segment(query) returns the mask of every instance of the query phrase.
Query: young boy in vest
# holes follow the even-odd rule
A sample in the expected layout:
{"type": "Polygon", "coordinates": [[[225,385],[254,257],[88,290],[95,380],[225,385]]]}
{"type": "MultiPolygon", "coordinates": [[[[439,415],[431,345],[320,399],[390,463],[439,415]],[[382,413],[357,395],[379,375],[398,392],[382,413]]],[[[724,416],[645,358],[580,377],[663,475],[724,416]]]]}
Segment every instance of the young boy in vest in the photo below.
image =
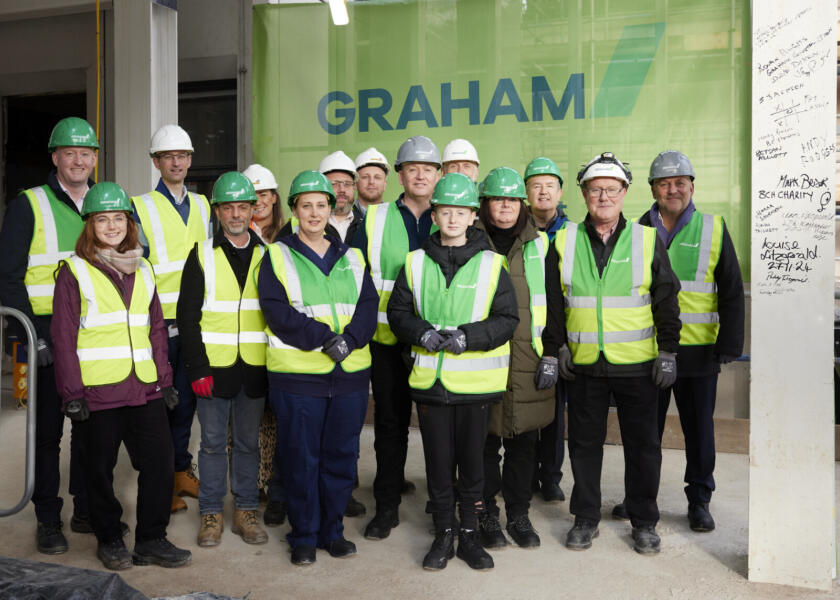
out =
{"type": "Polygon", "coordinates": [[[509,343],[518,321],[515,293],[502,256],[493,252],[485,235],[472,227],[479,205],[475,183],[461,173],[446,174],[436,186],[431,200],[434,223],[440,228],[416,251],[408,253],[405,266],[399,273],[388,306],[388,320],[399,341],[412,345],[413,366],[409,379],[413,399],[417,404],[426,464],[428,490],[435,527],[435,539],[423,562],[424,569],[441,570],[454,555],[455,484],[458,488],[460,527],[457,555],[475,569],[493,568],[493,560],[481,546],[477,533],[477,514],[483,510],[483,449],[487,433],[489,404],[500,400],[506,386],[510,353],[509,343]],[[453,484],[457,467],[458,483],[453,484]]]}

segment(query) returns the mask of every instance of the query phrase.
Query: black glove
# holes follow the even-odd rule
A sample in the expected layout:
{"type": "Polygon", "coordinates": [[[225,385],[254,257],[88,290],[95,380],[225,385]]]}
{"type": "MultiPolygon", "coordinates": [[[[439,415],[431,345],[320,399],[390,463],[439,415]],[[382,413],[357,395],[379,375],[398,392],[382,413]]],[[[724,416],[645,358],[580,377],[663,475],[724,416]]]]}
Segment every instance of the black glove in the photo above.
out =
{"type": "Polygon", "coordinates": [[[667,389],[673,386],[676,380],[677,375],[676,358],[676,353],[660,351],[657,358],[654,363],[653,368],[653,381],[660,389],[667,389]]]}
{"type": "Polygon", "coordinates": [[[419,341],[419,345],[429,352],[434,353],[441,351],[441,346],[444,341],[444,337],[436,330],[432,328],[423,333],[419,341]]]}
{"type": "Polygon", "coordinates": [[[570,381],[575,380],[574,367],[570,350],[566,344],[565,344],[559,348],[558,357],[558,366],[559,376],[565,380],[570,381]]]}
{"type": "Polygon", "coordinates": [[[738,357],[736,356],[724,354],[716,355],[715,360],[720,364],[727,364],[737,360],[738,357]]]}
{"type": "Polygon", "coordinates": [[[172,410],[178,405],[179,400],[179,396],[177,391],[172,387],[167,387],[162,389],[162,395],[164,403],[167,409],[172,410]]]}
{"type": "Polygon", "coordinates": [[[40,367],[45,367],[53,364],[53,356],[50,348],[46,341],[42,338],[37,339],[37,365],[40,367]]]}
{"type": "Polygon", "coordinates": [[[457,355],[463,353],[466,349],[467,346],[465,333],[459,329],[454,329],[452,330],[445,330],[441,332],[446,338],[440,346],[440,350],[445,350],[457,355]]]}
{"type": "Polygon", "coordinates": [[[341,335],[336,335],[329,340],[323,345],[322,349],[334,362],[338,363],[349,357],[350,351],[347,342],[341,335]]]}
{"type": "Polygon", "coordinates": [[[546,356],[540,360],[535,373],[535,386],[537,390],[543,390],[556,385],[558,377],[558,359],[554,357],[546,356]]]}
{"type": "Polygon", "coordinates": [[[90,411],[84,396],[81,399],[73,400],[68,403],[65,408],[65,413],[68,418],[75,422],[79,422],[88,420],[90,416],[90,411]]]}

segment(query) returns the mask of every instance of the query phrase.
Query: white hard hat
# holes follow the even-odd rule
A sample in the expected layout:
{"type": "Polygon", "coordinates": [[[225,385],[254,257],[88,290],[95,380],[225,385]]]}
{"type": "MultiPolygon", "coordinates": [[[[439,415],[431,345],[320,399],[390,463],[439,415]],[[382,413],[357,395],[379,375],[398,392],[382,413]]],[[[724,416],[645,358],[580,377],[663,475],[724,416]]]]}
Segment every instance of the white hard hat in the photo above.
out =
{"type": "Polygon", "coordinates": [[[378,151],[375,147],[370,147],[358,155],[355,160],[356,171],[366,166],[376,166],[380,167],[384,170],[386,175],[390,172],[390,166],[383,154],[378,151]]]}
{"type": "Polygon", "coordinates": [[[445,146],[443,153],[442,162],[445,163],[452,161],[464,160],[473,162],[479,165],[480,163],[475,147],[466,139],[454,139],[445,146]]]}
{"type": "Polygon", "coordinates": [[[159,128],[153,135],[151,139],[150,153],[153,157],[157,153],[170,151],[181,150],[192,153],[194,150],[190,137],[184,129],[177,125],[173,124],[167,124],[159,128]]]}
{"type": "Polygon", "coordinates": [[[629,185],[632,180],[632,175],[627,165],[619,160],[610,152],[605,152],[592,158],[579,172],[577,178],[577,183],[581,185],[589,180],[600,177],[606,177],[618,179],[629,185]]]}
{"type": "Polygon", "coordinates": [[[335,171],[339,171],[348,172],[355,180],[356,174],[356,167],[353,161],[344,152],[339,150],[328,155],[320,162],[318,169],[323,175],[335,171]]]}
{"type": "Polygon", "coordinates": [[[250,180],[254,187],[255,191],[270,190],[276,190],[278,187],[274,176],[270,170],[259,164],[252,164],[242,173],[250,180]]]}

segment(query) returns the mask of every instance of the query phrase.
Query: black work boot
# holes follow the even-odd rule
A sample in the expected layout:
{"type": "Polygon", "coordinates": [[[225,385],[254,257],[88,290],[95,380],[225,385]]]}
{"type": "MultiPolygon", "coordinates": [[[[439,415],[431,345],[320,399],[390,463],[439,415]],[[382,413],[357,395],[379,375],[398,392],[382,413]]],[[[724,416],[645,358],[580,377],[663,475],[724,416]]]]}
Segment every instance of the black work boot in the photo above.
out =
{"type": "Polygon", "coordinates": [[[708,503],[690,503],[688,509],[688,516],[690,527],[693,531],[700,532],[709,532],[715,530],[715,522],[708,509],[708,503]]]}
{"type": "Polygon", "coordinates": [[[37,548],[39,552],[50,555],[60,554],[68,551],[68,543],[62,531],[62,523],[59,521],[51,523],[38,523],[36,535],[37,548]]]}
{"type": "Polygon", "coordinates": [[[110,542],[99,542],[97,548],[97,556],[105,567],[110,570],[125,570],[132,567],[132,557],[121,538],[110,542]]]}
{"type": "Polygon", "coordinates": [[[541,493],[545,502],[550,503],[557,503],[565,501],[565,496],[558,483],[552,480],[543,480],[540,485],[541,493]]]}
{"type": "Polygon", "coordinates": [[[457,556],[468,564],[472,568],[477,570],[492,569],[494,565],[493,559],[481,546],[479,539],[478,532],[474,530],[460,529],[458,541],[457,556]]]}
{"type": "Polygon", "coordinates": [[[372,520],[367,525],[364,532],[364,538],[372,540],[381,540],[386,538],[390,535],[391,529],[397,527],[399,523],[398,509],[395,508],[391,509],[378,509],[372,520]]]}
{"type": "Polygon", "coordinates": [[[357,500],[351,495],[351,496],[345,509],[344,516],[347,517],[357,517],[366,514],[366,508],[364,504],[357,500]]]}
{"type": "Polygon", "coordinates": [[[453,558],[455,554],[454,543],[454,531],[450,528],[437,533],[430,549],[423,559],[423,568],[427,570],[441,570],[445,568],[449,559],[453,558]]]}
{"type": "Polygon", "coordinates": [[[478,529],[481,545],[487,549],[497,549],[506,547],[508,543],[502,531],[500,522],[497,516],[485,511],[478,513],[478,529]]]}
{"type": "Polygon", "coordinates": [[[540,539],[533,527],[527,514],[523,514],[508,520],[506,528],[507,532],[518,546],[522,548],[536,548],[540,546],[540,539]]]}
{"type": "Polygon", "coordinates": [[[150,564],[154,564],[168,568],[172,568],[184,566],[191,562],[191,552],[187,550],[177,548],[164,537],[135,543],[134,551],[132,556],[133,564],[140,566],[145,566],[150,564]]]}
{"type": "Polygon", "coordinates": [[[279,501],[269,501],[264,512],[263,519],[264,517],[264,524],[269,527],[275,527],[284,523],[286,518],[286,507],[285,502],[279,501]]]}
{"type": "Polygon", "coordinates": [[[634,527],[632,531],[632,537],[634,541],[634,550],[639,553],[645,555],[652,554],[656,554],[660,552],[660,538],[653,525],[645,525],[647,526],[634,527]]]}
{"type": "Polygon", "coordinates": [[[620,503],[615,505],[612,510],[612,517],[617,520],[629,521],[630,517],[626,507],[626,501],[624,500],[620,503]]]}
{"type": "Polygon", "coordinates": [[[568,532],[565,544],[567,548],[574,550],[585,550],[591,547],[593,539],[599,535],[598,524],[596,521],[580,517],[576,517],[573,527],[568,532]]]}

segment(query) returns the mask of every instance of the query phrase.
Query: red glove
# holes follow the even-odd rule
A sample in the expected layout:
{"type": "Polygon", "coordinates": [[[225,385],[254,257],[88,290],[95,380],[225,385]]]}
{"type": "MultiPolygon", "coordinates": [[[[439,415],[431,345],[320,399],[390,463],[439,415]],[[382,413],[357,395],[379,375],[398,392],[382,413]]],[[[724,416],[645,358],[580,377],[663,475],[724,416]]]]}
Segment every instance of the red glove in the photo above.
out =
{"type": "Polygon", "coordinates": [[[203,398],[212,398],[213,380],[213,376],[207,376],[192,382],[191,386],[196,396],[203,398]]]}

